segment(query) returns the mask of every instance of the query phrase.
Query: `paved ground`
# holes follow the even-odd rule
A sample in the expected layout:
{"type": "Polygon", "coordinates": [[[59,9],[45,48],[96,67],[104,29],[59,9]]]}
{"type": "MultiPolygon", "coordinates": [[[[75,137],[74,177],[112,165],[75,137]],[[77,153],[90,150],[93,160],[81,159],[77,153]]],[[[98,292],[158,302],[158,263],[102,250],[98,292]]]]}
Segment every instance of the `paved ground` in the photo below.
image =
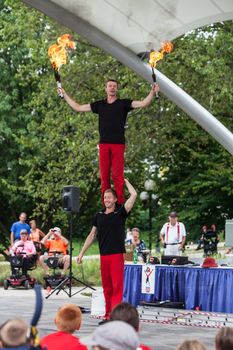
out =
{"type": "MultiPolygon", "coordinates": [[[[146,344],[157,350],[165,350],[176,349],[177,345],[185,339],[197,339],[203,342],[208,350],[213,349],[216,330],[207,328],[172,325],[166,325],[154,323],[141,323],[140,340],[141,338],[142,343],[146,344]]],[[[0,287],[0,323],[3,323],[5,320],[16,317],[21,317],[30,322],[33,313],[35,300],[33,290],[15,289],[11,289],[5,290],[0,287]]],[[[63,292],[58,295],[54,294],[48,299],[44,299],[43,310],[38,326],[39,332],[41,337],[55,330],[55,327],[53,323],[55,313],[58,307],[66,303],[74,303],[82,307],[91,308],[91,297],[79,293],[70,298],[63,292]]],[[[79,334],[80,338],[88,336],[98,325],[99,320],[92,318],[90,314],[87,313],[83,315],[83,321],[81,329],[77,335],[79,334]]],[[[72,288],[73,293],[79,290],[78,288],[72,288]]],[[[87,294],[91,292],[90,288],[85,290],[87,294]]],[[[44,298],[47,292],[43,290],[44,298]]]]}

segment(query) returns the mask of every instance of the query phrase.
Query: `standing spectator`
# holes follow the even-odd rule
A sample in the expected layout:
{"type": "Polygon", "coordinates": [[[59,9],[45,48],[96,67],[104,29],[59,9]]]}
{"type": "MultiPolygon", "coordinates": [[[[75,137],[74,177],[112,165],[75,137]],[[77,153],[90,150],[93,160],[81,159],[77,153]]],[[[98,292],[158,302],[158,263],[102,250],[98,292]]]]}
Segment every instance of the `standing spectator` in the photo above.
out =
{"type": "Polygon", "coordinates": [[[164,246],[165,250],[164,255],[177,255],[175,256],[181,255],[182,249],[184,248],[186,237],[186,232],[185,227],[183,223],[178,221],[177,215],[178,214],[174,211],[169,214],[169,222],[164,224],[161,230],[160,234],[161,242],[164,246]]]}
{"type": "Polygon", "coordinates": [[[16,222],[12,224],[10,237],[11,245],[13,245],[14,241],[19,240],[20,238],[20,232],[23,228],[24,229],[30,234],[30,226],[26,223],[27,215],[25,212],[21,212],[19,216],[19,221],[16,222]]]}
{"type": "Polygon", "coordinates": [[[45,236],[44,232],[42,232],[38,227],[37,229],[36,220],[35,221],[34,219],[30,221],[29,224],[31,228],[30,235],[30,239],[34,242],[40,242],[43,238],[45,236]]]}
{"type": "Polygon", "coordinates": [[[215,349],[218,350],[232,350],[233,348],[233,328],[229,327],[225,327],[223,328],[222,328],[218,331],[216,336],[215,339],[215,349]]]}
{"type": "Polygon", "coordinates": [[[125,183],[130,195],[124,205],[117,205],[117,196],[115,191],[111,189],[106,190],[104,194],[104,200],[105,208],[97,213],[93,220],[93,226],[85,242],[77,259],[78,264],[82,262],[83,255],[97,237],[99,245],[100,255],[100,263],[102,283],[105,300],[105,319],[108,319],[110,313],[114,306],[121,302],[123,297],[124,269],[124,258],[123,253],[125,253],[125,224],[127,217],[135,202],[137,194],[133,186],[125,178],[125,183]]]}
{"type": "Polygon", "coordinates": [[[66,349],[71,350],[87,350],[87,347],[80,342],[79,338],[74,336],[73,334],[75,331],[80,329],[82,317],[81,310],[76,305],[72,304],[68,304],[61,306],[58,311],[55,318],[55,324],[58,330],[57,332],[50,334],[44,337],[41,342],[42,349],[53,350],[62,350],[66,349]]]}
{"type": "MultiPolygon", "coordinates": [[[[136,308],[130,304],[125,302],[121,302],[123,303],[118,304],[112,311],[110,315],[110,320],[113,321],[123,321],[129,324],[134,328],[136,332],[139,332],[139,316],[138,312],[136,308]]],[[[151,348],[147,346],[140,343],[139,345],[139,349],[144,350],[150,350],[151,348]]]]}
{"type": "Polygon", "coordinates": [[[44,248],[43,250],[44,246],[40,241],[44,238],[45,235],[44,232],[42,232],[38,227],[37,229],[36,220],[31,220],[29,223],[31,228],[30,237],[30,238],[33,242],[36,248],[36,250],[38,254],[38,258],[39,260],[39,255],[43,254],[44,248]]]}
{"type": "Polygon", "coordinates": [[[126,234],[126,238],[125,241],[127,245],[127,240],[128,242],[131,238],[132,240],[132,232],[130,228],[127,228],[126,234]]]}

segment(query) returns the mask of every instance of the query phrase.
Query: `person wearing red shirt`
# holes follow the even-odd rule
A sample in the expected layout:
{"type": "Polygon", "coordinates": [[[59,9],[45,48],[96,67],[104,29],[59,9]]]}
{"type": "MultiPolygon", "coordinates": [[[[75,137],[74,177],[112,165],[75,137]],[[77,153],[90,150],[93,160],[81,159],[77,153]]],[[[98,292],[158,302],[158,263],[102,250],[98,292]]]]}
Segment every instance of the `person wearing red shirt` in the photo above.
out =
{"type": "Polygon", "coordinates": [[[81,310],[76,305],[72,304],[68,304],[61,306],[58,311],[55,318],[55,324],[58,330],[57,332],[44,336],[41,341],[41,345],[42,349],[51,350],[62,350],[66,349],[71,350],[88,350],[88,348],[80,342],[79,338],[73,335],[75,331],[80,329],[82,316],[81,310]]]}

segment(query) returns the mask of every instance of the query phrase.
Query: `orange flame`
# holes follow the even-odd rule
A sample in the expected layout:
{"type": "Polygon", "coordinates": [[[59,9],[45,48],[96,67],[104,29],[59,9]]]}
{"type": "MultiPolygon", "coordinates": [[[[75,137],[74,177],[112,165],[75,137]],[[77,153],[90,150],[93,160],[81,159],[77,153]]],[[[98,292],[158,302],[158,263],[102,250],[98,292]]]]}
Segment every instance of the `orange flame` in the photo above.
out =
{"type": "Polygon", "coordinates": [[[173,47],[174,47],[172,43],[168,41],[166,41],[162,43],[162,51],[166,53],[170,53],[173,49],[173,47]]]}
{"type": "Polygon", "coordinates": [[[67,34],[63,35],[56,40],[58,44],[54,44],[49,47],[48,51],[48,55],[50,58],[51,64],[52,62],[53,69],[58,71],[62,65],[67,63],[67,55],[69,50],[71,50],[75,49],[75,42],[70,39],[72,39],[71,35],[67,34]]]}
{"type": "Polygon", "coordinates": [[[162,47],[161,51],[151,51],[150,54],[149,63],[153,69],[154,68],[155,68],[158,61],[163,59],[164,55],[164,53],[170,53],[173,49],[173,44],[171,42],[167,41],[162,43],[162,47]]]}

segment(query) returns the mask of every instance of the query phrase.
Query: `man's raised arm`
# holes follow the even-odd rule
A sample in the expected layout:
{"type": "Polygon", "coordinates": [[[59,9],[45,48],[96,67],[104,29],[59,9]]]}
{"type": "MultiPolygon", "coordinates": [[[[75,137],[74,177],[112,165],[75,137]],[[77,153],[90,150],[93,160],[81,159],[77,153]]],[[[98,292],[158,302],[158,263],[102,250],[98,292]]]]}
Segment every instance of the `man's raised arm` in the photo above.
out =
{"type": "Polygon", "coordinates": [[[90,104],[84,104],[82,105],[73,100],[65,91],[63,88],[60,88],[59,87],[58,92],[63,94],[64,99],[74,111],[79,112],[90,112],[91,110],[91,108],[90,104]]]}
{"type": "Polygon", "coordinates": [[[159,92],[159,88],[158,84],[153,84],[151,90],[147,96],[146,97],[146,98],[140,101],[132,101],[132,108],[143,108],[149,106],[153,99],[155,94],[158,92],[159,92]]]}
{"type": "Polygon", "coordinates": [[[125,209],[126,209],[127,213],[131,210],[135,202],[137,197],[137,193],[133,186],[130,183],[126,178],[125,180],[125,184],[129,192],[130,196],[126,201],[124,205],[125,209]]]}

